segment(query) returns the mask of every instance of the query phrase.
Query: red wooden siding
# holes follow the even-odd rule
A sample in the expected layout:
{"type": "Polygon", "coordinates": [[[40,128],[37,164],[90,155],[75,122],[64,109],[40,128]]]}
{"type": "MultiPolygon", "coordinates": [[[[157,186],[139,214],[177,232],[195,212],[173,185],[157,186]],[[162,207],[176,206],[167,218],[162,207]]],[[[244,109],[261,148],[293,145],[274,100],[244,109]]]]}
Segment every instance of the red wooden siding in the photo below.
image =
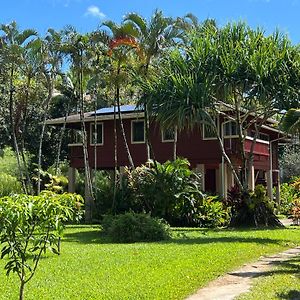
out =
{"type": "MultiPolygon", "coordinates": [[[[177,152],[178,156],[188,158],[193,168],[198,164],[204,164],[207,168],[218,169],[222,157],[219,144],[217,140],[203,140],[200,128],[195,128],[191,131],[184,130],[178,133],[177,152]]],[[[104,145],[96,145],[97,155],[97,168],[113,169],[114,165],[114,143],[113,120],[106,120],[102,122],[104,126],[104,145]]],[[[150,136],[156,160],[160,162],[164,162],[169,159],[173,159],[173,142],[162,142],[162,134],[158,125],[153,122],[150,129],[150,136]]],[[[134,144],[131,141],[131,118],[123,120],[128,145],[135,164],[137,166],[145,163],[147,158],[146,143],[134,144]]],[[[269,169],[269,144],[257,142],[254,149],[254,168],[266,170],[269,169]]],[[[84,168],[82,146],[70,146],[70,156],[71,166],[77,168],[84,168]]],[[[129,166],[129,162],[121,133],[118,125],[118,166],[129,166]]],[[[237,143],[235,139],[225,139],[225,150],[235,163],[239,164],[239,151],[237,143]]],[[[94,157],[95,146],[90,146],[90,125],[87,126],[89,160],[91,168],[95,166],[94,157]]],[[[278,168],[277,145],[273,145],[273,168],[278,168]]],[[[249,153],[252,141],[246,139],[245,146],[245,151],[249,153]]]]}

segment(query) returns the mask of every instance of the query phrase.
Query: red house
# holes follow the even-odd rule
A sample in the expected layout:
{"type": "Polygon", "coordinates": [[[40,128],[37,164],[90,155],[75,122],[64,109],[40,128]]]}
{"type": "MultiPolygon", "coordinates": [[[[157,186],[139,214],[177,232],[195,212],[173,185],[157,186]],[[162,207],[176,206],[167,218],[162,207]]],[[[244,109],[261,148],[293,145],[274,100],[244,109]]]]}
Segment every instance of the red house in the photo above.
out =
{"type": "MultiPolygon", "coordinates": [[[[190,162],[192,167],[202,173],[202,189],[206,191],[215,192],[226,196],[226,191],[235,184],[231,170],[222,158],[220,147],[216,137],[202,124],[190,131],[182,131],[177,133],[177,156],[187,158],[190,162]]],[[[114,108],[101,108],[95,112],[86,112],[84,118],[87,134],[88,161],[91,168],[104,169],[114,169],[114,108]]],[[[278,142],[284,137],[283,133],[273,127],[275,121],[270,120],[262,128],[254,148],[254,163],[249,181],[249,188],[253,190],[256,183],[265,183],[268,188],[268,194],[271,195],[273,186],[277,187],[279,198],[279,176],[278,153],[278,142]]],[[[147,161],[147,148],[145,138],[144,112],[132,105],[125,105],[121,107],[121,112],[127,141],[135,166],[141,165],[147,161]]],[[[174,140],[175,132],[171,130],[163,131],[154,120],[150,127],[150,138],[156,161],[164,162],[173,158],[174,140]]],[[[241,166],[240,151],[238,147],[235,121],[225,120],[220,117],[216,122],[224,140],[225,150],[237,170],[241,166]]],[[[70,170],[69,175],[69,190],[74,191],[74,170],[84,168],[83,149],[82,142],[73,142],[69,147],[70,170]]],[[[119,124],[117,119],[117,141],[118,167],[130,166],[119,124]]],[[[65,126],[80,133],[81,124],[79,114],[67,117],[65,126]]],[[[253,139],[253,131],[249,129],[243,151],[249,153],[253,139]]],[[[48,125],[63,126],[65,118],[58,118],[46,121],[48,125]]]]}

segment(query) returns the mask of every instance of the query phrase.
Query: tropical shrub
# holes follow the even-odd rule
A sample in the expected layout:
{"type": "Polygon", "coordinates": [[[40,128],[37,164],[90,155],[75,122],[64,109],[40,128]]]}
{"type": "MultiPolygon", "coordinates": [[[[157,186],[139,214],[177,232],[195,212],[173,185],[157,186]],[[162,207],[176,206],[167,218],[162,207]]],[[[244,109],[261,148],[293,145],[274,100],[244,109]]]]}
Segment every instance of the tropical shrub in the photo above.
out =
{"type": "Polygon", "coordinates": [[[300,194],[293,186],[292,184],[288,183],[282,183],[280,187],[280,200],[279,211],[281,214],[288,215],[291,213],[292,205],[293,207],[293,202],[300,194]]]}
{"type": "Polygon", "coordinates": [[[19,193],[21,193],[22,189],[21,183],[19,182],[17,178],[11,175],[4,173],[0,173],[0,197],[8,196],[12,194],[19,193]]]}
{"type": "MultiPolygon", "coordinates": [[[[66,176],[62,175],[54,175],[46,171],[35,169],[35,173],[40,172],[41,188],[42,190],[46,190],[61,194],[62,193],[67,192],[68,186],[68,179],[66,176]]],[[[34,175],[33,177],[33,181],[37,184],[38,179],[38,175],[34,175]]]]}
{"type": "Polygon", "coordinates": [[[231,210],[231,226],[242,226],[246,225],[251,226],[282,226],[282,225],[274,213],[274,203],[267,195],[265,187],[262,185],[257,185],[252,193],[247,192],[241,193],[237,186],[233,188],[228,192],[228,196],[225,203],[231,210]]]}
{"type": "Polygon", "coordinates": [[[47,249],[56,254],[60,254],[60,240],[64,227],[64,222],[78,220],[81,216],[80,209],[82,201],[82,197],[74,194],[66,194],[58,195],[51,192],[44,192],[37,196],[32,196],[21,194],[0,198],[0,244],[3,246],[1,250],[1,258],[7,258],[5,266],[6,274],[16,273],[20,281],[20,299],[24,298],[24,286],[31,280],[35,273],[42,255],[47,249]]]}
{"type": "Polygon", "coordinates": [[[300,225],[300,198],[297,198],[296,200],[295,198],[292,204],[291,210],[291,214],[293,219],[293,223],[296,225],[300,225]]]}
{"type": "Polygon", "coordinates": [[[150,217],[150,215],[141,213],[141,214],[130,212],[124,214],[113,216],[110,215],[105,217],[103,221],[103,232],[114,242],[122,242],[127,243],[140,242],[167,240],[170,237],[169,226],[166,222],[160,219],[150,217]]]}
{"type": "Polygon", "coordinates": [[[200,222],[200,226],[205,227],[216,227],[225,226],[229,225],[230,221],[230,213],[229,209],[225,207],[224,203],[219,200],[218,196],[205,196],[202,201],[197,210],[197,215],[200,222]]]}
{"type": "Polygon", "coordinates": [[[178,158],[174,161],[168,161],[163,164],[150,162],[148,165],[143,165],[130,172],[128,170],[127,174],[129,185],[136,199],[137,206],[141,207],[143,211],[149,213],[155,217],[163,218],[173,225],[180,223],[188,223],[192,218],[191,213],[196,203],[195,198],[202,197],[202,195],[198,187],[200,184],[199,176],[191,170],[189,162],[185,159],[178,158]]]}

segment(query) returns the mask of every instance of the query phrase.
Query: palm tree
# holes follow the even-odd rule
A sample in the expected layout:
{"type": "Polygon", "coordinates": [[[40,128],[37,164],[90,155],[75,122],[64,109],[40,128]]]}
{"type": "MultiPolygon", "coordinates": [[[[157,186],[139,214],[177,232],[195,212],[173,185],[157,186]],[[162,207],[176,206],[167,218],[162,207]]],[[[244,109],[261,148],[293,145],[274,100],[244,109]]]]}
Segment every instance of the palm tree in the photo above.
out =
{"type": "Polygon", "coordinates": [[[139,50],[135,37],[137,36],[137,32],[134,27],[130,24],[123,24],[119,25],[112,21],[108,21],[101,24],[108,28],[111,34],[108,45],[109,49],[108,54],[112,60],[112,75],[111,79],[113,83],[115,90],[115,99],[116,105],[114,105],[114,109],[117,105],[118,113],[118,117],[120,122],[121,132],[123,137],[123,141],[126,149],[130,165],[134,169],[134,164],[127,141],[125,132],[123,124],[122,116],[120,108],[120,90],[122,85],[126,80],[126,76],[124,72],[127,68],[128,62],[130,59],[130,50],[133,49],[139,50]]]}
{"type": "Polygon", "coordinates": [[[17,23],[14,21],[9,24],[5,25],[0,25],[0,29],[4,34],[1,38],[2,55],[4,60],[5,67],[8,73],[9,99],[10,125],[14,148],[15,150],[21,178],[23,185],[24,192],[28,193],[27,192],[27,188],[25,183],[23,179],[23,168],[21,164],[21,157],[18,143],[17,138],[17,130],[15,120],[15,100],[14,96],[15,92],[15,85],[14,81],[16,77],[19,70],[19,66],[24,63],[24,57],[26,49],[28,48],[31,40],[37,35],[36,31],[32,29],[28,29],[23,31],[19,31],[18,28],[17,23]]]}
{"type": "Polygon", "coordinates": [[[39,70],[44,79],[44,83],[47,90],[47,97],[42,106],[45,107],[40,137],[39,143],[38,158],[38,170],[37,191],[39,195],[40,189],[41,184],[40,179],[40,173],[42,161],[42,148],[47,116],[48,116],[49,106],[51,101],[53,97],[54,89],[54,84],[56,76],[60,73],[60,69],[62,65],[62,54],[60,50],[61,44],[61,34],[52,29],[48,29],[47,35],[43,40],[39,40],[39,44],[37,46],[36,56],[39,56],[40,62],[40,68],[39,70]]]}
{"type": "Polygon", "coordinates": [[[295,136],[300,136],[300,109],[299,109],[292,108],[287,111],[282,120],[281,126],[284,131],[295,136]]]}
{"type": "Polygon", "coordinates": [[[86,70],[86,51],[88,47],[89,37],[86,35],[82,35],[76,32],[76,30],[72,27],[68,27],[63,31],[64,37],[62,40],[62,46],[61,48],[64,53],[70,57],[71,63],[71,70],[75,75],[75,81],[74,85],[75,91],[75,95],[78,100],[79,104],[79,112],[81,125],[81,129],[83,142],[83,151],[84,163],[85,177],[87,186],[87,190],[90,197],[86,199],[86,212],[85,216],[88,223],[92,220],[92,210],[94,199],[88,155],[87,142],[87,137],[84,116],[84,110],[85,105],[84,100],[84,73],[86,70]]]}
{"type": "MultiPolygon", "coordinates": [[[[141,76],[147,79],[149,72],[149,67],[152,66],[154,59],[158,59],[166,50],[175,45],[175,40],[181,37],[180,32],[175,26],[175,20],[169,17],[165,17],[162,12],[163,11],[156,10],[148,22],[143,17],[136,13],[130,13],[125,16],[124,21],[125,24],[132,24],[138,32],[138,39],[141,55],[140,55],[142,66],[141,76]]],[[[147,157],[149,161],[154,155],[151,143],[149,133],[150,130],[149,109],[147,102],[143,102],[145,113],[146,132],[147,152],[147,157]]]]}

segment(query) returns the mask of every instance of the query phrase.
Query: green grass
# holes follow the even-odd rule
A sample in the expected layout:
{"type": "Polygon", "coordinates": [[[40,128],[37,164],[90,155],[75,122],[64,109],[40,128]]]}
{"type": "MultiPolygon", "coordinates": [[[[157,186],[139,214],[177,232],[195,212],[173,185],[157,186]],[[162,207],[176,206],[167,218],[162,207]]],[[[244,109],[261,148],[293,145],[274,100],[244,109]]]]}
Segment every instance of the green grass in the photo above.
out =
{"type": "Polygon", "coordinates": [[[239,297],[238,300],[258,300],[265,299],[270,300],[277,299],[300,299],[300,282],[299,278],[300,272],[300,258],[295,258],[288,261],[279,263],[277,267],[273,271],[267,272],[262,276],[254,280],[254,285],[249,293],[244,294],[239,297]]]}
{"type": "MultiPolygon", "coordinates": [[[[62,245],[62,253],[59,257],[49,253],[42,261],[36,275],[28,285],[25,292],[25,299],[56,299],[161,299],[182,299],[213,279],[250,261],[254,261],[262,255],[274,253],[300,244],[300,231],[296,229],[254,230],[174,230],[174,239],[166,242],[152,243],[120,244],[110,244],[101,236],[97,227],[86,226],[68,227],[62,245]]],[[[7,279],[3,271],[4,261],[0,261],[0,299],[17,299],[18,283],[16,276],[11,276],[7,279]]]]}

